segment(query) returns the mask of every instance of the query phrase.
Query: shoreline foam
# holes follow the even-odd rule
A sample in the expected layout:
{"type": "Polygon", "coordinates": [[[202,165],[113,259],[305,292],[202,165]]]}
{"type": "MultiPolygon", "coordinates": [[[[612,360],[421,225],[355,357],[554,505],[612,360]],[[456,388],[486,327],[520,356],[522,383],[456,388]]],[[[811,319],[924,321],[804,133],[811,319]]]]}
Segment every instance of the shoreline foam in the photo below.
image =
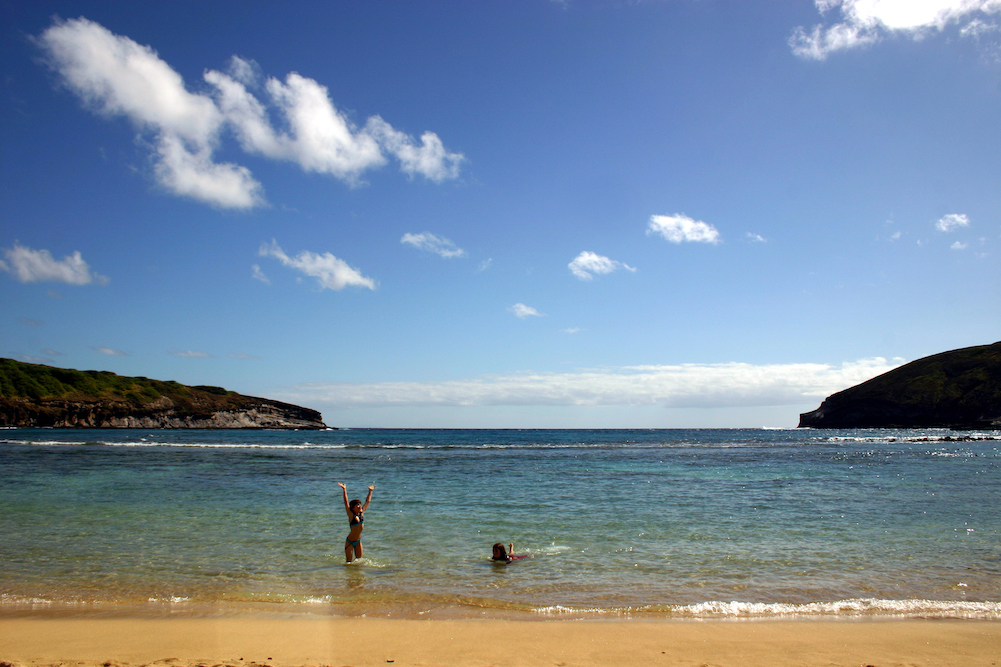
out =
{"type": "Polygon", "coordinates": [[[735,601],[709,601],[693,604],[610,608],[558,605],[536,606],[517,604],[479,604],[469,601],[432,601],[425,599],[336,603],[320,598],[303,601],[272,600],[268,601],[210,601],[181,598],[152,598],[145,602],[95,601],[56,602],[38,598],[21,598],[0,594],[0,618],[68,619],[117,618],[193,618],[266,615],[314,617],[335,619],[376,618],[395,620],[436,620],[623,621],[812,620],[844,621],[857,620],[966,620],[1001,621],[1001,601],[957,601],[857,599],[804,603],[766,603],[735,601]]]}

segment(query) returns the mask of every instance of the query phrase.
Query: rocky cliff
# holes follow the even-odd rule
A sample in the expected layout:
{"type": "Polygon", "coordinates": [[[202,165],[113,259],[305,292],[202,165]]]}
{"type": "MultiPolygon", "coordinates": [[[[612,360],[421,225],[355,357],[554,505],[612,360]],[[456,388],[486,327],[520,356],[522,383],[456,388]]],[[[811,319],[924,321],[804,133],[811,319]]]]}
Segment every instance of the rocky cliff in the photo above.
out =
{"type": "Polygon", "coordinates": [[[272,400],[241,395],[218,387],[190,386],[138,377],[126,377],[106,372],[72,370],[0,359],[0,427],[118,428],[181,428],[224,429],[239,428],[275,429],[319,429],[326,428],[318,411],[272,400]]]}
{"type": "Polygon", "coordinates": [[[1001,342],[990,345],[971,347],[942,353],[916,360],[863,383],[828,397],[817,410],[800,415],[799,427],[828,428],[1001,428],[1001,342]]]}

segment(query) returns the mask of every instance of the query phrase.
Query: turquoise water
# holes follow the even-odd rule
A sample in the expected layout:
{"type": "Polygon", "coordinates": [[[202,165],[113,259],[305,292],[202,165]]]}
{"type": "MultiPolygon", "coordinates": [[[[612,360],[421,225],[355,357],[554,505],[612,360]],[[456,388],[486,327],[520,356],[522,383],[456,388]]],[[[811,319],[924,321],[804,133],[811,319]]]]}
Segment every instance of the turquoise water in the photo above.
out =
{"type": "Polygon", "coordinates": [[[592,615],[688,617],[875,614],[1001,618],[1001,432],[752,430],[352,430],[313,432],[259,431],[94,431],[21,429],[0,431],[0,611],[116,605],[174,609],[274,605],[317,613],[404,616],[527,613],[543,616],[592,615]],[[348,528],[338,482],[347,483],[351,497],[363,497],[369,483],[377,486],[364,524],[365,559],[346,567],[342,547],[348,528]],[[505,566],[489,563],[490,546],[500,540],[534,557],[505,566]]]}

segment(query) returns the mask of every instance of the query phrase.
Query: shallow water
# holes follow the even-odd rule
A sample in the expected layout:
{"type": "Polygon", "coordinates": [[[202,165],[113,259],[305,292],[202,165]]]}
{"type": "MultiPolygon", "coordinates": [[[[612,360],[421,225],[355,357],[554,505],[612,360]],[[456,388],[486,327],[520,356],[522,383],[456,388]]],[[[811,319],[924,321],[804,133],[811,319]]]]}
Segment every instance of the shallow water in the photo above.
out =
{"type": "Polygon", "coordinates": [[[151,604],[181,609],[224,604],[276,604],[336,614],[373,613],[410,616],[454,610],[476,613],[650,615],[679,617],[888,614],[1001,618],[1001,432],[752,430],[352,430],[313,432],[257,431],[90,431],[18,429],[0,432],[0,612],[29,607],[151,604]],[[378,485],[365,519],[364,561],[345,567],[343,545],[348,526],[336,481],[346,482],[352,497],[363,497],[368,484],[378,485]],[[534,557],[505,566],[488,562],[495,541],[514,542],[517,550],[534,557]]]}

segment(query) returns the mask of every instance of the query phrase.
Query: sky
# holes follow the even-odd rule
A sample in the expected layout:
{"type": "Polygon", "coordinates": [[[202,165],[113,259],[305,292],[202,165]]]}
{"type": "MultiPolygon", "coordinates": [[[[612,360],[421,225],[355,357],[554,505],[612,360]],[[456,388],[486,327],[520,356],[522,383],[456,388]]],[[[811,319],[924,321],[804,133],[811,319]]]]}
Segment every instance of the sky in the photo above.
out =
{"type": "Polygon", "coordinates": [[[216,386],[318,409],[329,427],[580,428],[792,427],[827,396],[930,353],[1001,341],[1001,0],[780,0],[753,3],[718,0],[430,2],[20,2],[1,0],[0,356],[47,365],[216,386]]]}

